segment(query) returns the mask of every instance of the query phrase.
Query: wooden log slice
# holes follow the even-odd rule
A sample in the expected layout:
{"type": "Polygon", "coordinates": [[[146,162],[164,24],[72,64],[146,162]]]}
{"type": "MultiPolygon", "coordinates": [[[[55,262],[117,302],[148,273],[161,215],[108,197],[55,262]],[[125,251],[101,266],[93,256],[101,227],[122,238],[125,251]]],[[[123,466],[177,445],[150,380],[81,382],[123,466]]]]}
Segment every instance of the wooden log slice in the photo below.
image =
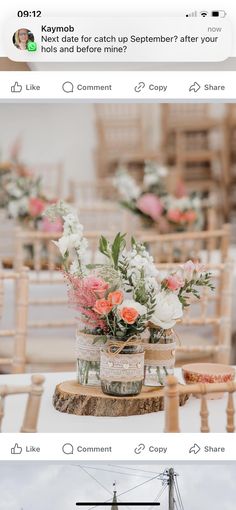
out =
{"type": "MultiPolygon", "coordinates": [[[[83,386],[75,381],[64,381],[56,386],[53,398],[53,404],[56,410],[65,413],[78,415],[116,417],[124,416],[141,415],[161,411],[164,409],[164,388],[143,387],[142,392],[137,396],[116,397],[103,394],[99,387],[91,386],[83,386]]],[[[180,406],[184,406],[190,395],[180,394],[180,406]]]]}

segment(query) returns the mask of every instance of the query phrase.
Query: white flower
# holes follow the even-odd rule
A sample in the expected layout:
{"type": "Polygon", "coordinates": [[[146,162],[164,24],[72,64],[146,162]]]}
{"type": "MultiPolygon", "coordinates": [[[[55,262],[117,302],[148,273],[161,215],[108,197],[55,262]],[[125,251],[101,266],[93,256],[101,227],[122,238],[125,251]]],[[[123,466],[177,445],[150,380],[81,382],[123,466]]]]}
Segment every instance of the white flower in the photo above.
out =
{"type": "Polygon", "coordinates": [[[147,188],[154,185],[157,185],[160,181],[161,180],[166,177],[168,173],[168,169],[165,167],[153,162],[147,162],[144,169],[144,177],[143,182],[145,187],[147,188]]]}
{"type": "Polygon", "coordinates": [[[11,217],[16,219],[17,218],[20,216],[24,216],[28,211],[28,198],[26,197],[22,197],[21,199],[17,200],[11,200],[8,204],[8,212],[11,217]]]}
{"type": "Polygon", "coordinates": [[[117,188],[122,199],[128,202],[135,200],[140,196],[141,192],[136,182],[132,176],[128,174],[125,168],[120,168],[122,169],[119,169],[113,181],[115,187],[117,188]]]}
{"type": "Polygon", "coordinates": [[[144,246],[139,246],[138,249],[135,247],[129,252],[127,252],[125,256],[127,263],[128,261],[127,275],[132,281],[133,284],[136,284],[141,278],[145,280],[149,280],[149,284],[151,279],[156,280],[158,276],[159,272],[155,266],[153,258],[148,252],[144,246]]]}
{"type": "Polygon", "coordinates": [[[150,320],[153,325],[158,326],[163,329],[170,329],[175,325],[177,320],[183,316],[183,308],[181,303],[176,295],[177,294],[161,291],[157,296],[156,305],[154,313],[150,320]]]}
{"type": "Polygon", "coordinates": [[[69,253],[73,250],[75,250],[81,256],[83,256],[87,248],[87,240],[82,238],[81,237],[81,236],[75,233],[76,234],[64,235],[57,241],[54,241],[54,243],[58,248],[60,252],[63,257],[65,256],[67,252],[69,253]]]}
{"type": "Polygon", "coordinates": [[[14,181],[7,183],[6,189],[10,196],[14,198],[20,198],[23,194],[23,190],[18,187],[17,183],[14,182],[14,181]]]}
{"type": "Polygon", "coordinates": [[[147,313],[147,308],[139,303],[132,299],[125,299],[122,303],[122,304],[117,307],[119,311],[125,308],[132,308],[136,310],[139,314],[140,316],[148,314],[147,313]]]}

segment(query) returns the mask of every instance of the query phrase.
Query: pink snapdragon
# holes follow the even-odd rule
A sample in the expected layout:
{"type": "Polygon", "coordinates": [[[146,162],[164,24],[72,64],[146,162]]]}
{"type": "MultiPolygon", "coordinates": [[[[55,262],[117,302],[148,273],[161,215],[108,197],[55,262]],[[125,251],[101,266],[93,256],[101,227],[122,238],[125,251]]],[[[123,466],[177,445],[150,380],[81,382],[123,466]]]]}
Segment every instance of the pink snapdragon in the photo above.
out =
{"type": "Polygon", "coordinates": [[[141,196],[137,201],[137,207],[140,211],[148,216],[154,221],[158,221],[164,209],[163,205],[161,201],[155,194],[151,193],[146,193],[141,196]]]}

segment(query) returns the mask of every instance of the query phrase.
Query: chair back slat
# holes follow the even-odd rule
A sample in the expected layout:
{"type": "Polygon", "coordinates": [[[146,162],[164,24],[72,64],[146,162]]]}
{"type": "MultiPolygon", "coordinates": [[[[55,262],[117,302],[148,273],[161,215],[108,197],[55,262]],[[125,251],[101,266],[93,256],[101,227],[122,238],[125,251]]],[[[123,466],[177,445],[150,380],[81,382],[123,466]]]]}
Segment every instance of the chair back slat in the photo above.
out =
{"type": "Polygon", "coordinates": [[[231,433],[235,431],[235,420],[234,422],[235,411],[233,395],[233,391],[229,391],[227,405],[226,413],[227,415],[227,425],[226,430],[231,433]]]}
{"type": "Polygon", "coordinates": [[[228,395],[226,413],[226,431],[231,433],[235,431],[234,415],[235,413],[234,401],[233,397],[236,390],[236,381],[232,382],[214,383],[204,383],[188,384],[179,384],[178,379],[174,376],[167,376],[166,381],[164,402],[165,416],[165,423],[164,432],[180,432],[179,417],[180,412],[179,403],[180,395],[191,395],[200,397],[200,431],[205,433],[210,431],[209,422],[208,420],[209,414],[207,402],[207,395],[212,394],[216,394],[227,393],[228,395]]]}
{"type": "MultiPolygon", "coordinates": [[[[0,365],[10,365],[11,372],[16,373],[21,373],[25,371],[26,361],[26,351],[27,335],[28,315],[29,293],[29,282],[28,269],[23,267],[18,272],[14,271],[7,272],[3,271],[0,272],[0,278],[1,288],[5,287],[6,282],[9,281],[13,283],[14,307],[13,309],[14,313],[13,321],[15,326],[8,329],[4,326],[5,309],[7,309],[7,303],[5,306],[4,299],[2,305],[2,316],[3,326],[0,330],[0,338],[12,338],[14,342],[12,350],[11,357],[1,356],[1,343],[0,346],[0,365]]],[[[4,297],[4,293],[2,293],[2,297],[4,297]]]]}
{"type": "Polygon", "coordinates": [[[28,395],[23,421],[20,432],[30,433],[37,432],[37,426],[40,408],[41,400],[43,392],[43,384],[45,379],[42,375],[35,374],[31,376],[31,384],[27,386],[7,386],[9,385],[0,386],[0,432],[2,431],[1,426],[3,421],[4,415],[4,407],[5,399],[13,395],[21,395],[25,394],[28,395]]]}
{"type": "Polygon", "coordinates": [[[201,396],[201,405],[200,409],[201,425],[201,432],[208,433],[209,431],[209,427],[208,418],[209,414],[207,404],[206,394],[203,393],[201,396]]]}
{"type": "Polygon", "coordinates": [[[224,225],[222,229],[210,231],[199,231],[163,234],[154,233],[147,230],[137,231],[136,238],[145,244],[153,257],[155,262],[158,263],[185,262],[190,259],[197,260],[207,264],[215,262],[216,254],[216,247],[217,249],[218,262],[224,262],[228,258],[230,230],[228,225],[224,225]]]}

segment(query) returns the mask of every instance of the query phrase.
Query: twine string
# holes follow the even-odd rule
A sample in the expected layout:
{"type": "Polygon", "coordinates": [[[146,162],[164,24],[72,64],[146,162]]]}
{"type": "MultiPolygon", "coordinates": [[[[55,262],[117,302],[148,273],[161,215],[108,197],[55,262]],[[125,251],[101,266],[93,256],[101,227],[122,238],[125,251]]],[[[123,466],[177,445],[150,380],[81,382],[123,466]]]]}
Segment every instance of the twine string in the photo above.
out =
{"type": "Polygon", "coordinates": [[[106,345],[107,352],[107,356],[114,357],[121,353],[122,350],[127,346],[131,347],[141,345],[141,341],[139,337],[134,336],[129,337],[126,341],[114,340],[109,340],[106,345]]]}

